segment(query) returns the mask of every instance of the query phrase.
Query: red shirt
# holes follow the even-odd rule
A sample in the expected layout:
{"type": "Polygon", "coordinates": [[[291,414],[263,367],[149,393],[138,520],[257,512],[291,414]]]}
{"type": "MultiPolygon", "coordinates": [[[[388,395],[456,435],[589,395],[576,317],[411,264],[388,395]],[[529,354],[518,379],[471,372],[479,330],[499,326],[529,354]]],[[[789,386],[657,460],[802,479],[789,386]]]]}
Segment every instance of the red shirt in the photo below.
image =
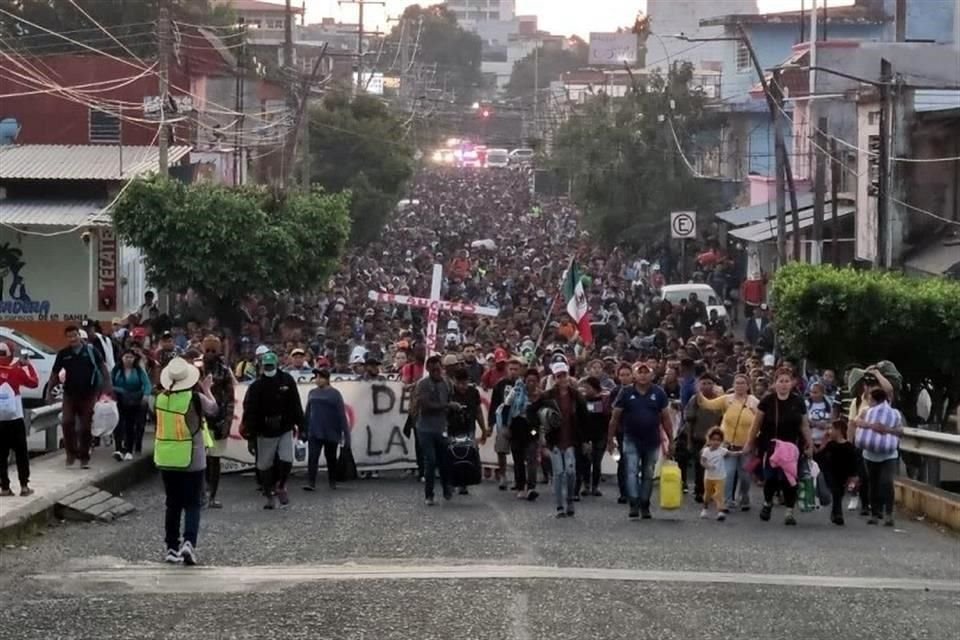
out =
{"type": "Polygon", "coordinates": [[[413,384],[419,382],[419,380],[423,378],[424,372],[424,364],[417,362],[413,362],[405,365],[401,370],[401,381],[405,384],[413,384]]]}
{"type": "Polygon", "coordinates": [[[0,364],[0,395],[11,392],[17,405],[18,418],[23,418],[22,407],[21,393],[20,391],[21,387],[34,388],[39,386],[38,376],[35,369],[29,362],[22,364],[17,362],[8,364],[0,364]]]}
{"type": "Polygon", "coordinates": [[[507,368],[499,369],[495,366],[494,366],[483,373],[481,377],[481,386],[485,389],[491,389],[507,376],[507,368]]]}

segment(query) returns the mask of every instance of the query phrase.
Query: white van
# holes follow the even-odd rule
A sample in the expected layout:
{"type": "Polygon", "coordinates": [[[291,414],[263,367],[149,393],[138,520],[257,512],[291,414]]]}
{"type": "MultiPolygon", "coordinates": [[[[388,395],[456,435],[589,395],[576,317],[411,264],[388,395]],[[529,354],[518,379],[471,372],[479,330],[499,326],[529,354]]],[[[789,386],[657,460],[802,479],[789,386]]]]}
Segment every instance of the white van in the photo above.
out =
{"type": "Polygon", "coordinates": [[[496,148],[487,150],[486,165],[489,168],[504,168],[509,167],[510,161],[509,153],[507,149],[496,148]]]}

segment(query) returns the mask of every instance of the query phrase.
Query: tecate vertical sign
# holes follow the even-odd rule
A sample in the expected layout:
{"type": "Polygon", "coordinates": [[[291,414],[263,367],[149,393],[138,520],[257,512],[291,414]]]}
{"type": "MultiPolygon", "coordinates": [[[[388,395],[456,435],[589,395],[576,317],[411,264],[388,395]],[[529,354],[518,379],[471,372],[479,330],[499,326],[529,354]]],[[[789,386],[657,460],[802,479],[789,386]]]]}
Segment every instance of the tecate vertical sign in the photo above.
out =
{"type": "Polygon", "coordinates": [[[621,66],[625,63],[631,65],[638,64],[638,35],[628,32],[626,33],[590,33],[589,64],[594,65],[612,65],[621,66]]]}
{"type": "Polygon", "coordinates": [[[98,312],[116,312],[117,306],[117,286],[118,282],[117,273],[118,253],[115,233],[111,228],[100,229],[99,237],[97,266],[98,298],[98,312]]]}

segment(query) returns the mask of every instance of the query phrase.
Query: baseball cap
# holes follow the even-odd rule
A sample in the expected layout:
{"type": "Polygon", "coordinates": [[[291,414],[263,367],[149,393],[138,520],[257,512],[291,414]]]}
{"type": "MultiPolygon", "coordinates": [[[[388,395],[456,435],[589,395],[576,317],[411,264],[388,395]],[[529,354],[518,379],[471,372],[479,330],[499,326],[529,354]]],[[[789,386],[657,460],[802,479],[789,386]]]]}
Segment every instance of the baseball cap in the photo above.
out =
{"type": "Polygon", "coordinates": [[[569,367],[566,362],[559,361],[553,363],[550,368],[553,375],[565,374],[569,374],[569,367]]]}
{"type": "Polygon", "coordinates": [[[291,351],[291,356],[300,355],[306,355],[306,353],[304,349],[300,348],[296,348],[291,351]]]}
{"type": "Polygon", "coordinates": [[[634,366],[634,370],[637,372],[644,369],[650,372],[652,371],[648,364],[644,361],[640,361],[634,366]]]}
{"type": "Polygon", "coordinates": [[[329,380],[331,376],[330,370],[325,367],[319,367],[313,369],[313,373],[318,377],[324,378],[329,380]]]}
{"type": "Polygon", "coordinates": [[[261,357],[269,353],[270,349],[265,345],[261,345],[256,348],[255,353],[256,357],[261,357]]]}
{"type": "Polygon", "coordinates": [[[457,356],[453,354],[444,355],[441,361],[441,365],[444,367],[453,366],[459,363],[459,360],[457,356]]]}
{"type": "Polygon", "coordinates": [[[278,366],[279,360],[277,354],[273,352],[268,352],[263,355],[262,360],[262,366],[278,366]]]}
{"type": "MultiPolygon", "coordinates": [[[[142,339],[146,337],[146,327],[136,327],[132,330],[131,334],[134,339],[142,339]]],[[[83,333],[85,332],[81,332],[81,334],[84,338],[83,333]]]]}
{"type": "Polygon", "coordinates": [[[509,358],[507,351],[502,348],[497,348],[494,352],[494,361],[497,363],[502,362],[506,362],[509,358]]]}

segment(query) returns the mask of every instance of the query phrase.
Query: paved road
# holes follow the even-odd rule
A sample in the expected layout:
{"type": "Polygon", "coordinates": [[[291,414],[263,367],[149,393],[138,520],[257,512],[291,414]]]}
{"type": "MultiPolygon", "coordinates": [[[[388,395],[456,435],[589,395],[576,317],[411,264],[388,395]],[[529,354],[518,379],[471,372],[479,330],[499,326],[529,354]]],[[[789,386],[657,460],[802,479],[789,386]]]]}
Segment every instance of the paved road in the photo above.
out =
{"type": "Polygon", "coordinates": [[[111,525],[62,525],[23,548],[0,552],[0,639],[220,639],[287,638],[355,640],[418,638],[566,639],[601,638],[689,639],[870,637],[879,640],[954,636],[960,616],[960,541],[919,523],[903,521],[896,530],[870,527],[856,518],[842,531],[827,523],[826,513],[803,514],[796,530],[783,527],[778,512],[771,523],[760,523],[755,511],[722,523],[699,520],[693,507],[646,522],[629,522],[611,495],[582,502],[575,520],[555,520],[548,499],[534,505],[519,502],[488,484],[431,510],[422,505],[420,487],[410,480],[386,479],[359,482],[336,493],[294,494],[290,508],[266,514],[249,478],[234,476],[225,481],[223,512],[205,512],[200,546],[204,568],[174,568],[159,564],[163,496],[157,479],[135,488],[125,496],[141,510],[111,525]]]}

